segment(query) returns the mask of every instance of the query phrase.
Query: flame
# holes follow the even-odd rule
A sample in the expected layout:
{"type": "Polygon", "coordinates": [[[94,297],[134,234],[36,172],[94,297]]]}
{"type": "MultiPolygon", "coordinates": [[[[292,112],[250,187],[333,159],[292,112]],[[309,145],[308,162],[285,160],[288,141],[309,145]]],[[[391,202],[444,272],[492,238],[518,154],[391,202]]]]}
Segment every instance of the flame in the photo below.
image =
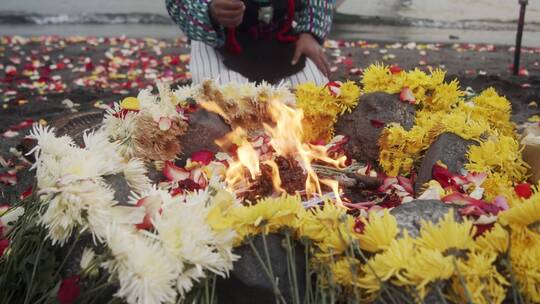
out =
{"type": "Polygon", "coordinates": [[[238,127],[236,129],[229,133],[223,138],[217,140],[216,143],[221,147],[226,150],[233,144],[237,146],[237,151],[238,161],[231,162],[226,172],[225,180],[229,186],[230,186],[234,189],[245,188],[247,187],[246,180],[246,174],[245,170],[246,168],[252,180],[256,179],[261,173],[259,158],[259,156],[257,152],[248,140],[246,132],[242,128],[238,127]]]}
{"type": "MultiPolygon", "coordinates": [[[[336,159],[329,157],[326,146],[314,145],[302,142],[303,134],[302,122],[303,118],[303,110],[293,108],[277,100],[269,100],[266,106],[271,122],[263,123],[264,132],[269,136],[270,140],[269,144],[274,151],[274,155],[284,157],[288,159],[295,160],[302,169],[306,177],[304,190],[307,197],[322,196],[322,185],[328,186],[334,192],[337,202],[341,203],[338,181],[319,178],[311,164],[315,162],[321,163],[338,168],[345,168],[346,156],[336,159]]],[[[237,145],[237,160],[230,163],[226,173],[226,182],[232,191],[241,192],[249,189],[250,183],[262,174],[261,169],[261,164],[268,166],[271,170],[272,185],[275,193],[282,193],[287,192],[283,189],[278,164],[271,158],[267,160],[248,138],[245,130],[238,126],[235,130],[216,142],[220,146],[225,149],[232,144],[237,145]]],[[[220,114],[225,113],[215,104],[205,103],[205,108],[220,114]]]]}

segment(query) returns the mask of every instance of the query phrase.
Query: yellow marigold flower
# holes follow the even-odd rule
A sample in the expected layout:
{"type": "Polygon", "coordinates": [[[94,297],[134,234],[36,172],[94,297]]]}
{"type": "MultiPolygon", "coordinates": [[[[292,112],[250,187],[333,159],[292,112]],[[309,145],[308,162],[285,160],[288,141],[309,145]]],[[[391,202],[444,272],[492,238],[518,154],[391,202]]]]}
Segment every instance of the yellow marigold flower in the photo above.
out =
{"type": "Polygon", "coordinates": [[[389,213],[388,209],[385,209],[383,215],[379,215],[375,212],[371,212],[368,219],[361,219],[365,224],[363,232],[356,235],[359,240],[359,245],[361,249],[371,252],[375,252],[387,248],[397,235],[398,231],[397,222],[394,216],[389,213]]]}
{"type": "Polygon", "coordinates": [[[482,188],[484,188],[484,194],[487,201],[491,201],[498,196],[501,195],[505,197],[509,203],[510,207],[517,198],[513,185],[514,184],[510,177],[503,173],[497,172],[493,172],[488,176],[482,185],[482,188]]]}
{"type": "Polygon", "coordinates": [[[298,224],[298,219],[299,215],[303,209],[299,197],[293,196],[285,195],[277,198],[265,198],[252,205],[235,207],[229,210],[229,215],[232,219],[233,228],[237,232],[239,241],[242,241],[246,236],[255,235],[262,233],[266,234],[278,231],[280,229],[286,227],[296,228],[298,224]]]}
{"type": "Polygon", "coordinates": [[[353,297],[357,300],[363,303],[370,303],[376,300],[377,294],[366,294],[366,288],[359,280],[362,268],[359,259],[348,257],[342,257],[337,260],[333,260],[322,266],[323,267],[329,267],[329,273],[326,274],[327,271],[322,270],[318,275],[329,276],[322,278],[324,281],[331,282],[335,285],[339,285],[343,287],[341,295],[347,296],[351,299],[353,297]]]}
{"type": "Polygon", "coordinates": [[[420,231],[420,238],[416,239],[416,243],[421,247],[436,250],[446,255],[453,253],[453,251],[469,250],[474,246],[474,242],[473,238],[474,232],[472,221],[465,220],[461,223],[456,222],[454,218],[454,213],[452,209],[436,224],[426,221],[422,221],[422,227],[420,231]]]}
{"type": "Polygon", "coordinates": [[[208,213],[207,217],[207,221],[210,226],[215,230],[219,231],[231,228],[233,225],[233,218],[229,215],[228,211],[233,207],[234,202],[234,198],[232,194],[224,189],[216,189],[217,193],[212,197],[212,207],[208,213]]]}
{"type": "Polygon", "coordinates": [[[397,91],[388,91],[389,88],[393,81],[393,76],[389,68],[383,64],[378,63],[371,65],[365,69],[361,82],[365,93],[379,92],[396,93],[400,91],[402,86],[397,89],[397,91]]]}
{"type": "Polygon", "coordinates": [[[522,203],[516,205],[500,214],[499,217],[503,223],[511,225],[519,226],[524,227],[532,225],[536,225],[540,224],[540,193],[536,192],[533,196],[522,203]]]}
{"type": "Polygon", "coordinates": [[[325,115],[322,114],[318,115],[306,115],[302,122],[304,134],[303,135],[303,142],[314,142],[319,140],[323,140],[328,141],[333,137],[334,133],[334,124],[336,120],[336,116],[330,115],[325,115]]]}
{"type": "Polygon", "coordinates": [[[401,284],[410,286],[416,288],[421,298],[424,298],[428,290],[428,285],[437,281],[449,279],[454,274],[454,268],[453,261],[454,257],[450,256],[445,256],[439,251],[425,248],[421,248],[410,260],[406,266],[406,270],[403,274],[403,278],[400,280],[401,284]]]}
{"type": "Polygon", "coordinates": [[[512,257],[512,266],[513,274],[518,282],[519,283],[520,291],[524,294],[527,301],[525,302],[534,303],[540,303],[540,245],[524,248],[523,248],[518,252],[516,251],[512,257]]]}
{"type": "Polygon", "coordinates": [[[350,111],[357,106],[360,95],[360,89],[355,83],[351,81],[347,81],[341,85],[340,89],[340,93],[336,100],[337,105],[340,110],[340,114],[350,111]]]}
{"type": "Polygon", "coordinates": [[[433,87],[431,85],[432,78],[422,71],[417,68],[413,70],[408,72],[406,76],[406,78],[404,82],[404,86],[409,88],[413,90],[413,91],[417,88],[421,87],[425,89],[433,87]]]}
{"type": "Polygon", "coordinates": [[[508,99],[499,95],[494,88],[489,88],[484,90],[481,94],[477,96],[472,100],[476,106],[482,108],[489,113],[488,117],[492,117],[496,120],[501,120],[508,121],[510,117],[511,109],[511,104],[508,99]]]}
{"type": "Polygon", "coordinates": [[[459,299],[457,302],[465,303],[468,299],[465,290],[466,287],[473,302],[483,304],[502,303],[506,297],[506,286],[510,285],[505,278],[498,272],[494,263],[498,255],[493,252],[483,252],[481,253],[470,253],[466,259],[461,259],[457,261],[458,274],[453,279],[452,289],[459,299]]]}
{"type": "Polygon", "coordinates": [[[434,91],[431,98],[426,99],[425,106],[431,110],[440,111],[447,111],[451,110],[452,106],[459,102],[460,98],[464,96],[464,92],[459,89],[459,83],[456,79],[449,83],[444,83],[435,87],[434,91]]]}
{"type": "Polygon", "coordinates": [[[486,140],[481,142],[479,146],[471,146],[467,155],[469,162],[466,166],[467,170],[474,172],[481,172],[492,173],[499,172],[506,175],[513,181],[521,181],[526,178],[528,166],[523,160],[521,156],[521,148],[518,141],[515,138],[503,135],[495,135],[486,140]]]}
{"type": "Polygon", "coordinates": [[[446,77],[446,71],[444,71],[441,69],[438,68],[434,70],[430,70],[431,77],[431,81],[430,86],[432,89],[437,87],[439,85],[443,84],[444,81],[446,77]]]}
{"type": "Polygon", "coordinates": [[[415,253],[414,247],[414,243],[405,230],[404,237],[400,239],[394,239],[389,246],[387,250],[381,253],[377,254],[362,266],[362,273],[365,274],[358,279],[361,287],[367,290],[368,294],[375,294],[379,292],[381,287],[380,282],[390,281],[397,285],[406,285],[409,281],[402,275],[409,262],[413,257],[415,253]]]}
{"type": "Polygon", "coordinates": [[[313,83],[307,83],[299,85],[296,89],[296,94],[297,107],[303,110],[305,116],[303,120],[304,132],[304,141],[328,140],[333,136],[333,126],[337,118],[337,116],[349,111],[357,105],[360,94],[360,89],[352,80],[341,84],[339,95],[334,96],[327,87],[322,86],[318,86],[313,83]]]}
{"type": "Polygon", "coordinates": [[[346,250],[350,244],[354,241],[353,236],[355,234],[354,229],[355,222],[353,218],[346,214],[346,209],[328,202],[323,205],[323,206],[307,210],[300,220],[297,231],[298,237],[305,237],[314,241],[316,246],[321,250],[320,256],[325,256],[329,254],[338,254],[346,250]]]}
{"type": "Polygon", "coordinates": [[[475,248],[480,251],[485,252],[495,252],[501,254],[506,253],[508,249],[509,239],[509,235],[508,231],[503,228],[499,223],[496,223],[492,229],[476,239],[475,248]]]}
{"type": "Polygon", "coordinates": [[[357,280],[360,274],[360,261],[354,258],[344,257],[330,263],[330,269],[332,277],[333,282],[343,286],[358,286],[359,285],[357,280]]]}

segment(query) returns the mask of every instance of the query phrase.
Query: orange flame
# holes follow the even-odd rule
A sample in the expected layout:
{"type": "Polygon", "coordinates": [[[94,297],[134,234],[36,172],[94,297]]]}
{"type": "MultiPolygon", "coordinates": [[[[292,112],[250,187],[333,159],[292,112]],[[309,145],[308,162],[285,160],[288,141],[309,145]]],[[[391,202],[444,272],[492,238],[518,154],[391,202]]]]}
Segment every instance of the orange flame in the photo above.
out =
{"type": "MultiPolygon", "coordinates": [[[[277,100],[270,100],[267,105],[267,109],[272,122],[263,124],[265,133],[270,137],[270,144],[277,155],[296,160],[306,175],[305,192],[307,196],[322,195],[322,189],[321,184],[330,188],[334,193],[337,201],[341,203],[338,182],[330,179],[319,179],[311,164],[315,161],[338,168],[344,168],[346,159],[344,156],[336,159],[330,157],[326,147],[302,142],[303,134],[302,122],[303,118],[303,110],[292,108],[277,100]]],[[[232,144],[237,145],[238,159],[230,164],[226,174],[226,182],[233,191],[240,192],[249,189],[248,176],[252,181],[261,174],[261,156],[249,141],[246,132],[238,126],[235,130],[216,142],[222,148],[232,144]]],[[[272,172],[272,183],[275,193],[284,193],[278,166],[273,159],[263,161],[262,163],[270,167],[272,172]]],[[[220,114],[224,114],[222,110],[214,104],[205,103],[205,108],[220,114]]]]}

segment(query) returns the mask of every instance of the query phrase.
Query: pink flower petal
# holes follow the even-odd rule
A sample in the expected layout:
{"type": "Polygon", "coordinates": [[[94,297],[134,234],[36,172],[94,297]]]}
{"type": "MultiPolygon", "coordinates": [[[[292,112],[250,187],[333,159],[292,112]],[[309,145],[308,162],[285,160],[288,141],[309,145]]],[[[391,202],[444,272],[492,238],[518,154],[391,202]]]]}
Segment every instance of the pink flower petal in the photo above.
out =
{"type": "Polygon", "coordinates": [[[464,178],[468,181],[478,187],[481,186],[487,177],[487,173],[468,173],[466,177],[464,178]]]}
{"type": "Polygon", "coordinates": [[[496,206],[502,210],[502,211],[510,209],[507,201],[505,197],[503,196],[498,196],[494,199],[493,204],[496,206]]]}
{"type": "Polygon", "coordinates": [[[412,104],[416,104],[417,102],[415,97],[411,89],[407,87],[404,87],[401,92],[400,95],[400,100],[412,104]]]}
{"type": "Polygon", "coordinates": [[[13,185],[17,184],[17,177],[15,174],[3,173],[1,174],[0,175],[0,183],[3,183],[9,185],[13,185]]]}
{"type": "Polygon", "coordinates": [[[171,162],[167,161],[163,170],[164,175],[168,180],[173,182],[177,182],[188,179],[190,175],[190,172],[182,168],[178,167],[171,162]]]}
{"type": "Polygon", "coordinates": [[[160,211],[162,203],[160,196],[150,196],[142,199],[138,200],[136,206],[138,207],[145,208],[145,215],[142,222],[135,225],[137,229],[142,229],[147,230],[153,228],[152,217],[154,216],[160,211]]]}
{"type": "Polygon", "coordinates": [[[165,131],[169,130],[171,128],[172,122],[170,118],[166,117],[161,117],[159,120],[159,124],[158,122],[159,128],[160,130],[165,131]]]}
{"type": "Polygon", "coordinates": [[[382,184],[377,191],[384,192],[390,188],[393,184],[398,184],[398,182],[397,178],[393,177],[387,177],[383,179],[383,183],[382,184]]]}
{"type": "Polygon", "coordinates": [[[401,185],[404,189],[404,190],[413,195],[414,195],[414,189],[411,180],[407,178],[402,176],[398,176],[397,178],[400,186],[401,185]]]}

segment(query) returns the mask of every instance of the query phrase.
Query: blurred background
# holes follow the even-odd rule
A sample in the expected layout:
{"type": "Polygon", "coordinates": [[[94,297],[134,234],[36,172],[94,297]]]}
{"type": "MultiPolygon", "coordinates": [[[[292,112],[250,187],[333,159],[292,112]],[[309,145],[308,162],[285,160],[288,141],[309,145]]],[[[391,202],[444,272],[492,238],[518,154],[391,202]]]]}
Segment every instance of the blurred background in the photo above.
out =
{"type": "MultiPolygon", "coordinates": [[[[344,0],[338,8],[332,34],[333,38],[361,39],[389,41],[456,42],[469,42],[503,44],[513,44],[515,40],[516,22],[519,11],[518,0],[344,0]]],[[[171,22],[167,15],[163,0],[1,0],[0,9],[0,35],[82,35],[115,36],[170,38],[181,35],[180,31],[171,22]]],[[[530,0],[527,9],[524,42],[524,46],[540,46],[540,0],[530,0]]]]}

